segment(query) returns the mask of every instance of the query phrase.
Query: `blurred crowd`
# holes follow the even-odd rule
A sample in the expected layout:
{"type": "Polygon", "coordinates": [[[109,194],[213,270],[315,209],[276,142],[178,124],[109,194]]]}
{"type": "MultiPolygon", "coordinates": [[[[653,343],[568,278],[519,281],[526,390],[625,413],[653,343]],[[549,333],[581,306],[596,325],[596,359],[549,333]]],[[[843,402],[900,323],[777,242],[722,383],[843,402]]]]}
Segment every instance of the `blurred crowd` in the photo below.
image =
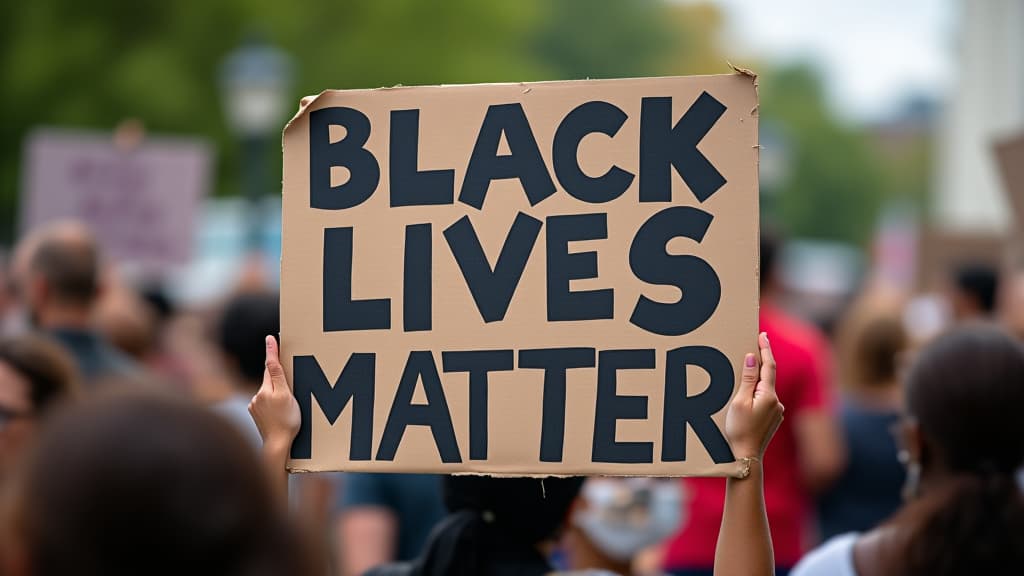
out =
{"type": "MultiPolygon", "coordinates": [[[[494,574],[529,574],[528,566],[593,573],[711,575],[727,486],[724,479],[504,479],[403,474],[301,474],[289,478],[289,514],[283,514],[259,464],[261,438],[247,408],[265,376],[265,337],[279,332],[278,294],[255,258],[222,300],[183,308],[154,283],[128,281],[102,254],[90,230],[78,223],[64,222],[35,230],[20,240],[4,265],[0,304],[0,570],[11,575],[210,574],[462,574],[484,554],[514,568],[494,574]]],[[[1000,270],[968,262],[949,270],[945,325],[926,334],[912,323],[912,296],[868,279],[828,333],[788,311],[775,270],[782,239],[765,233],[761,248],[761,329],[769,335],[778,367],[776,387],[787,416],[764,456],[765,497],[777,574],[1000,574],[1024,557],[1024,507],[1015,477],[1024,459],[1024,439],[1010,428],[1024,397],[1024,353],[1015,339],[1023,335],[1024,302],[1018,278],[1001,278],[1000,270]]]]}

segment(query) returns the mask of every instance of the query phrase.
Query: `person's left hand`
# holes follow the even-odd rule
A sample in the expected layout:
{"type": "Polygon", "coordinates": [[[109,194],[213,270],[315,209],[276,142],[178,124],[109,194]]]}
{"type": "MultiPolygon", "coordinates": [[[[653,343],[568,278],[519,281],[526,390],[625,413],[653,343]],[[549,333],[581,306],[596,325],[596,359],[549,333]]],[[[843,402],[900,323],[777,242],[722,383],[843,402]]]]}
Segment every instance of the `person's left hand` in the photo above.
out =
{"type": "Polygon", "coordinates": [[[266,336],[266,366],[261,387],[250,403],[248,409],[256,424],[263,439],[265,447],[284,450],[288,450],[298,431],[301,419],[299,407],[279,359],[278,345],[274,336],[266,336]]]}

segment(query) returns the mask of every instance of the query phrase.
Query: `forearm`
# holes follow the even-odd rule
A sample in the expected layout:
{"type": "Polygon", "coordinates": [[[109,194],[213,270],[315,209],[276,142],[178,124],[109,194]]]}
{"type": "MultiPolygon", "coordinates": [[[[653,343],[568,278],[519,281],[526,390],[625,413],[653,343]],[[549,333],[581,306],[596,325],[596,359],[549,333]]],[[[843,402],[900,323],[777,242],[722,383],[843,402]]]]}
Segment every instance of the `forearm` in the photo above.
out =
{"type": "Polygon", "coordinates": [[[262,451],[262,457],[263,465],[273,492],[280,505],[287,509],[288,499],[288,474],[286,466],[290,447],[287,443],[270,441],[264,444],[262,451]]]}
{"type": "Polygon", "coordinates": [[[714,576],[771,576],[774,572],[774,562],[771,539],[763,495],[763,472],[760,462],[752,462],[749,476],[744,479],[728,478],[724,512],[716,550],[714,576]]]}

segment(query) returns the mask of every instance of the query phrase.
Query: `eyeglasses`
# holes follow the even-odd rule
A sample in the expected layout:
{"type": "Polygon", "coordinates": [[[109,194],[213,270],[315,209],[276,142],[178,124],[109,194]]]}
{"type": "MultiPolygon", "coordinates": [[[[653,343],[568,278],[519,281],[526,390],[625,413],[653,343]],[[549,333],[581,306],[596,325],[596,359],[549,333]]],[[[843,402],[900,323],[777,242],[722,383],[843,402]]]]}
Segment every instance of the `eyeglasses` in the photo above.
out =
{"type": "Polygon", "coordinates": [[[21,411],[2,406],[0,406],[0,433],[7,427],[7,425],[16,420],[25,418],[29,418],[33,415],[31,411],[21,411]]]}

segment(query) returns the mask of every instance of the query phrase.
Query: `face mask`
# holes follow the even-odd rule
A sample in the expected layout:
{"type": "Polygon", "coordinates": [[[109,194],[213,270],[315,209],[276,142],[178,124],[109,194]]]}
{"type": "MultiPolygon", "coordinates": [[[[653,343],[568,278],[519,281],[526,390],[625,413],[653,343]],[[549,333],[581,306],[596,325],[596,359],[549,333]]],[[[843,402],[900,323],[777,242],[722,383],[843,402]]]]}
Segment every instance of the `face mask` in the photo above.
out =
{"type": "Polygon", "coordinates": [[[591,541],[596,547],[611,558],[621,561],[626,561],[645,548],[663,540],[677,531],[682,522],[682,484],[677,480],[660,480],[645,478],[593,478],[585,482],[581,495],[587,505],[573,514],[573,522],[591,541]]]}

